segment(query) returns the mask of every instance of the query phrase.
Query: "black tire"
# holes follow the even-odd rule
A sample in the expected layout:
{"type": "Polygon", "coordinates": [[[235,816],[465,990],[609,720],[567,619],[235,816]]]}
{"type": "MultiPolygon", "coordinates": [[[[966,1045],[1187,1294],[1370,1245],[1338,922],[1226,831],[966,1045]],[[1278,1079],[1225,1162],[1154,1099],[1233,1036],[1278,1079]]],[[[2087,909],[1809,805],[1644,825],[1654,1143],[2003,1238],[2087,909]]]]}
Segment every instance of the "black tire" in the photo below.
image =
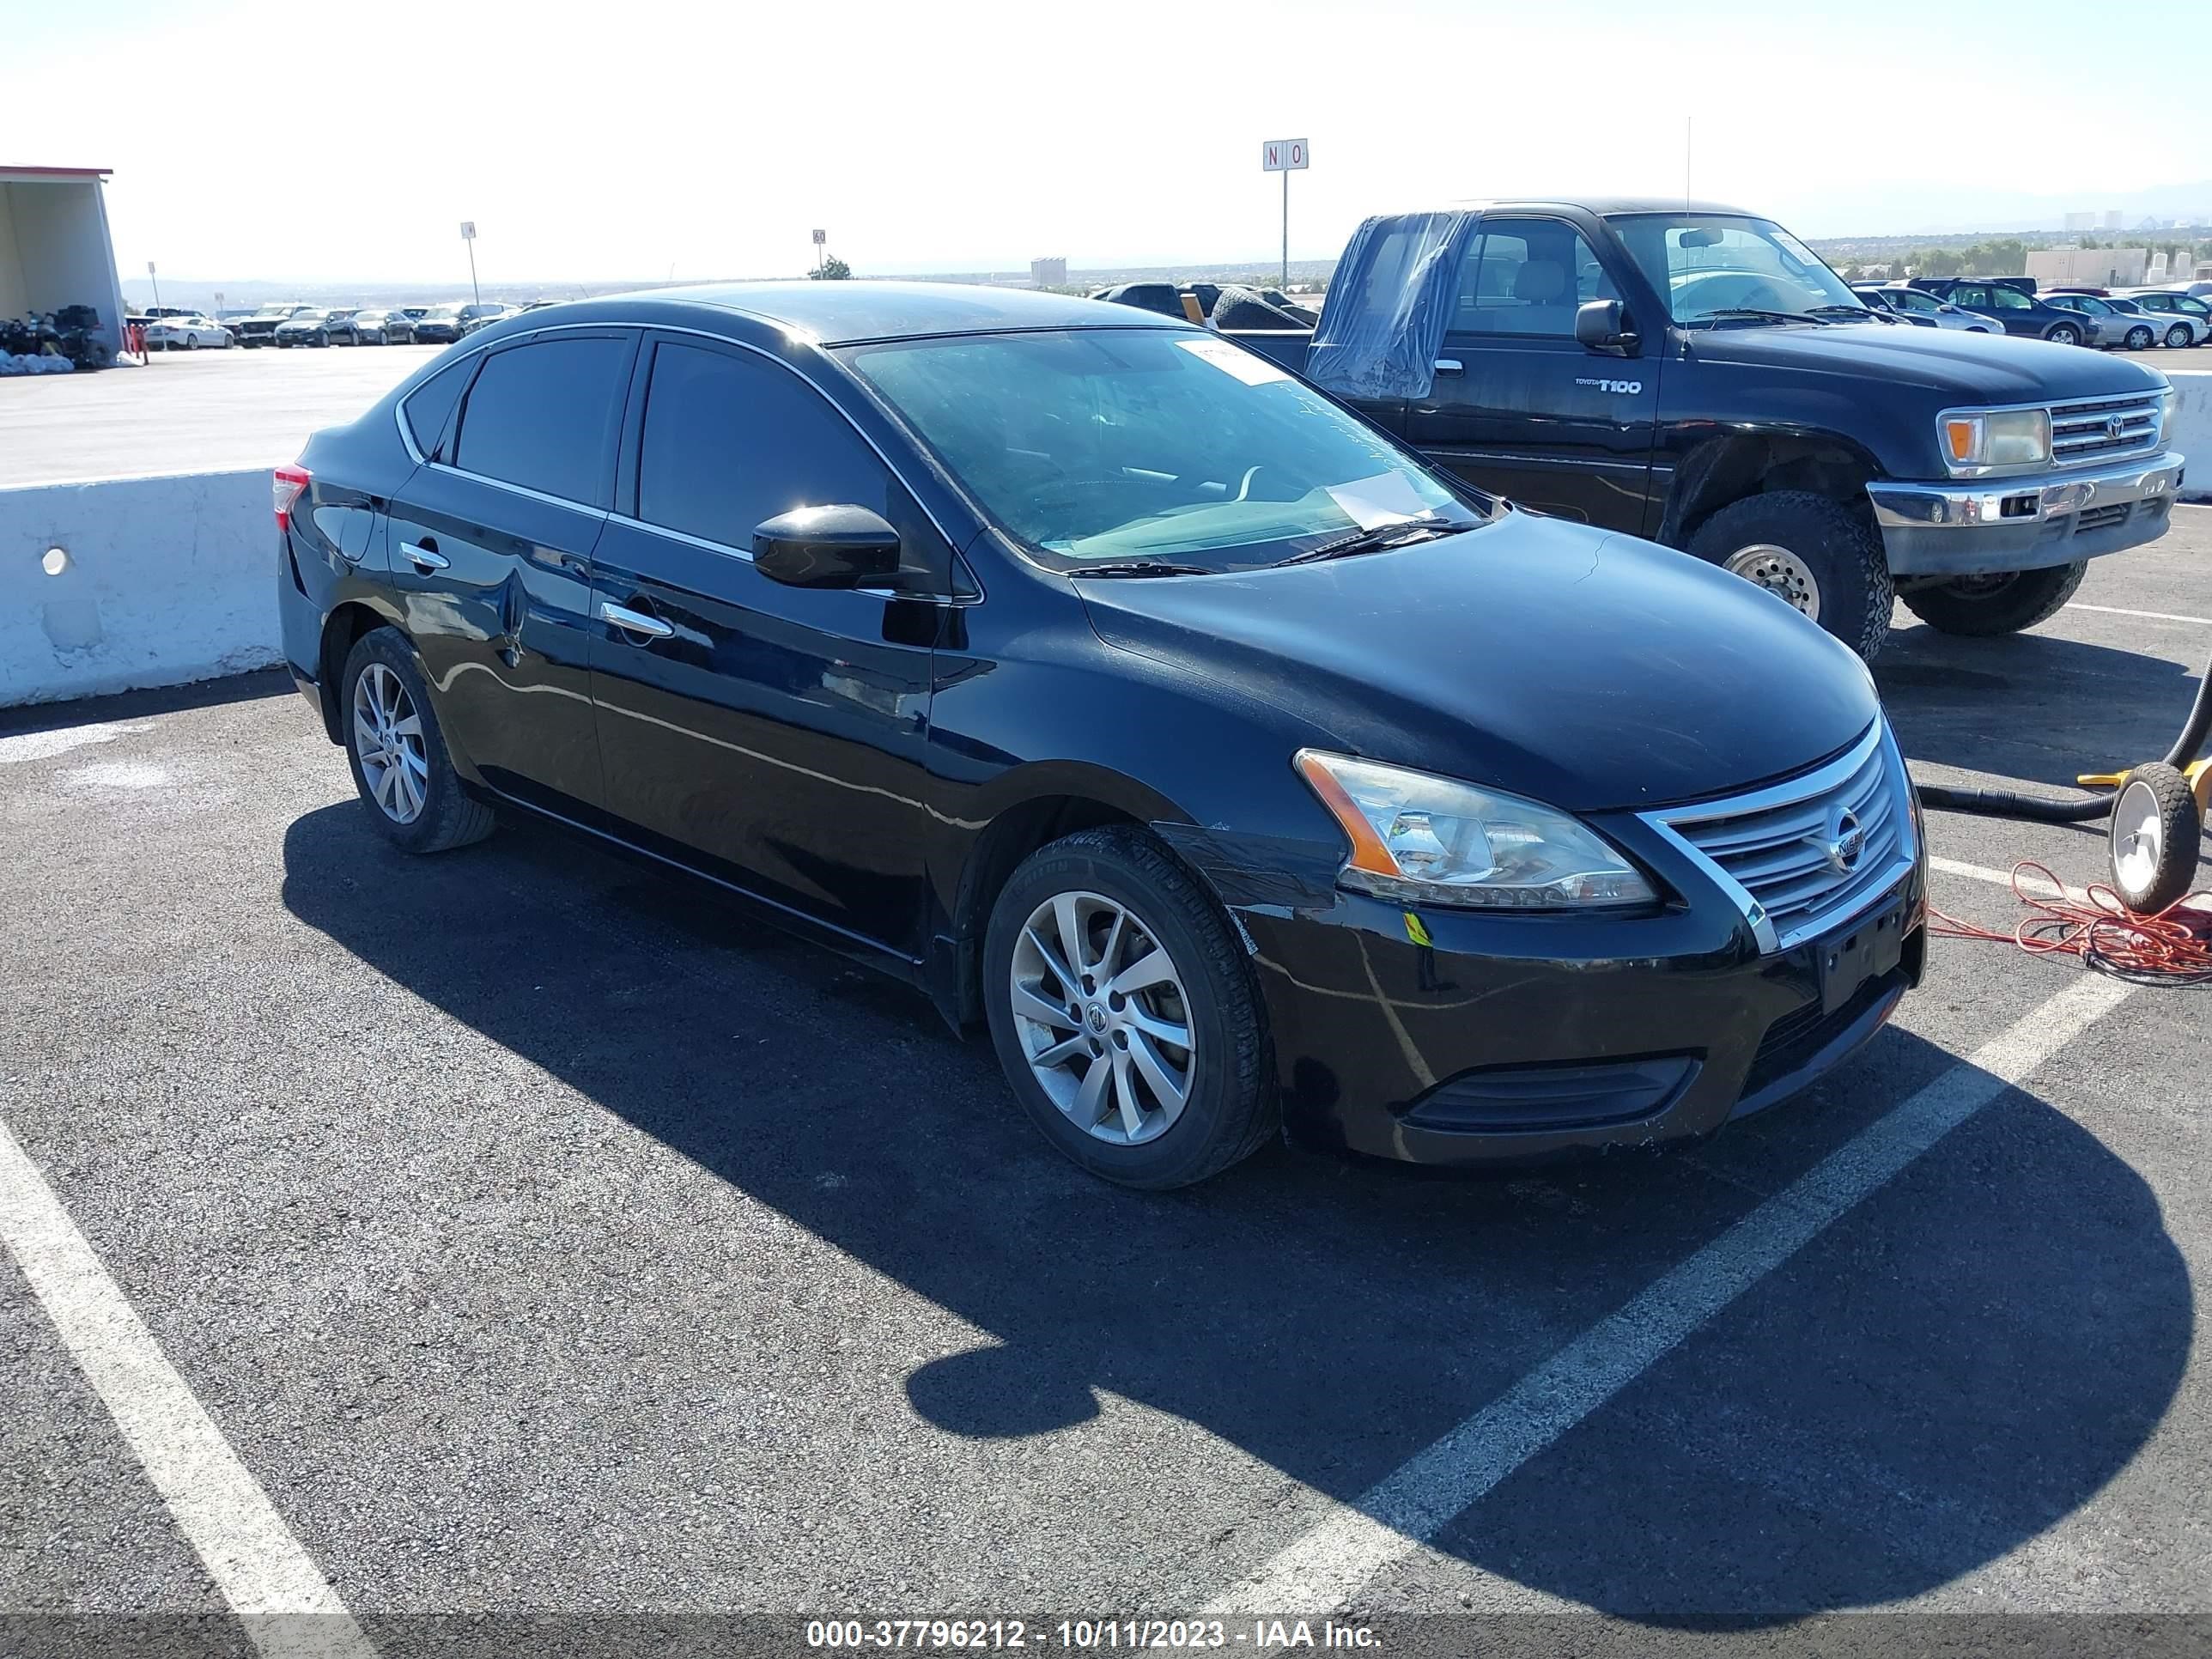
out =
{"type": "Polygon", "coordinates": [[[1913,588],[1900,596],[1908,611],[1942,633],[1970,637],[1990,637],[2018,632],[2050,619],[2075,595],[2087,572],[2084,562],[2037,570],[1970,577],[1913,588]]]}
{"type": "Polygon", "coordinates": [[[2169,327],[2166,334],[2164,342],[2166,348],[2172,349],[2186,349],[2194,343],[2191,329],[2185,324],[2177,324],[2169,327]]]}
{"type": "Polygon", "coordinates": [[[2157,915],[2190,893],[2199,863],[2203,831],[2202,813],[2186,777],[2176,769],[2160,762],[2132,768],[2115,798],[2109,830],[2114,887],[2130,909],[2141,915],[2157,915]],[[2137,832],[2147,815],[2154,821],[2157,837],[2155,860],[2142,856],[2149,850],[2140,846],[2137,832]]]}
{"type": "Polygon", "coordinates": [[[2079,328],[2071,324],[2054,324],[2045,333],[2043,338],[2051,343],[2069,345],[2080,345],[2083,338],[2079,328]]]}
{"type": "Polygon", "coordinates": [[[2149,349],[2154,343],[2156,337],[2153,330],[2146,325],[2139,325],[2128,329],[2123,343],[2126,349],[2142,350],[2149,349]]]}
{"type": "Polygon", "coordinates": [[[184,343],[184,349],[188,351],[195,350],[198,348],[196,336],[188,334],[184,343]]]}
{"type": "Polygon", "coordinates": [[[1747,550],[1763,545],[1785,549],[1809,571],[1815,589],[1814,620],[1868,662],[1876,658],[1887,638],[1894,592],[1880,536],[1868,516],[1832,498],[1808,491],[1780,491],[1749,496],[1723,508],[1706,520],[1690,539],[1689,552],[1723,568],[1747,550]]]}
{"type": "Polygon", "coordinates": [[[341,732],[350,769],[364,809],[380,833],[403,850],[417,854],[438,853],[483,839],[495,825],[490,807],[468,795],[452,762],[415,650],[403,634],[392,627],[379,627],[355,643],[340,677],[338,706],[341,732]],[[421,747],[425,772],[422,804],[417,815],[404,823],[376,801],[363,766],[354,711],[356,687],[362,677],[377,665],[389,670],[400,682],[420,722],[421,747]]]}
{"type": "Polygon", "coordinates": [[[1275,1131],[1278,1110],[1263,1006],[1245,953],[1224,915],[1192,875],[1150,834],[1132,825],[1077,833],[1036,851],[1014,872],[994,904],[986,938],[983,993],[994,1043],[1014,1094],[1045,1138],[1070,1159],[1102,1179],[1139,1189],[1164,1190],[1202,1182],[1254,1152],[1275,1131]],[[1095,893],[1127,908],[1167,952],[1181,977],[1195,1053],[1188,1095],[1180,1115],[1156,1138],[1134,1145],[1116,1145],[1086,1132],[1057,1106],[1035,1076],[1012,1012],[1014,952],[1030,915],[1055,896],[1073,891],[1095,893]]]}

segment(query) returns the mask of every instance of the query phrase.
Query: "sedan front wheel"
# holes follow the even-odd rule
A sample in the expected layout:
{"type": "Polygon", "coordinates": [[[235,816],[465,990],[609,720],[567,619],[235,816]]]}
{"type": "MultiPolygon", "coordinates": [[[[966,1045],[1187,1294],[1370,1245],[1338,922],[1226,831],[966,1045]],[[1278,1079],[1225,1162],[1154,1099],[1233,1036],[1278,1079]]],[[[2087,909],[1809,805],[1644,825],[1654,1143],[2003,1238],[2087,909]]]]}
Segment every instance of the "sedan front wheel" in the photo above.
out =
{"type": "Polygon", "coordinates": [[[1129,1187],[1160,1190],[1203,1181],[1255,1151],[1274,1127],[1275,1107],[1261,1004],[1244,952],[1214,901],[1152,836],[1132,825],[1072,835],[1035,853],[1011,877],[993,908],[985,945],[985,999],[994,1042],[1013,1091],[1039,1129],[1064,1154],[1095,1175],[1129,1187]]]}

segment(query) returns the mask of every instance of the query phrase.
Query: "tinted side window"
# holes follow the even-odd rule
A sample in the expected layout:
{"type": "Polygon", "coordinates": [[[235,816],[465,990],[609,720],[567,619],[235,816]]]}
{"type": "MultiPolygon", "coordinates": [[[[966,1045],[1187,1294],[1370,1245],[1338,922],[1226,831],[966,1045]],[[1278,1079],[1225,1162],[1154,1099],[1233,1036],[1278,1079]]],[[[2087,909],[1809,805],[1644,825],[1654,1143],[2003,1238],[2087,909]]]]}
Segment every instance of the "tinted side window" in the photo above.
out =
{"type": "Polygon", "coordinates": [[[2018,290],[2008,288],[1995,288],[1989,291],[1990,299],[1995,307],[2002,309],[2030,309],[2033,302],[2018,290]]]}
{"type": "Polygon", "coordinates": [[[1571,338],[1577,305],[1591,299],[1617,297],[1589,246],[1571,227],[1553,221],[1486,221],[1462,263],[1458,301],[1451,331],[1571,338]]]}
{"type": "Polygon", "coordinates": [[[431,377],[408,396],[402,404],[402,412],[419,452],[428,459],[446,459],[439,448],[447,434],[452,416],[477,364],[471,359],[455,363],[431,377]]]}
{"type": "Polygon", "coordinates": [[[886,513],[889,470],[840,413],[798,374],[767,361],[663,341],[655,349],[641,444],[637,517],[646,522],[749,551],[756,525],[797,507],[854,503],[886,513]]]}
{"type": "Polygon", "coordinates": [[[542,340],[489,355],[465,400],[453,465],[485,477],[591,505],[605,506],[605,481],[617,439],[631,349],[629,340],[616,337],[582,337],[542,340]]]}

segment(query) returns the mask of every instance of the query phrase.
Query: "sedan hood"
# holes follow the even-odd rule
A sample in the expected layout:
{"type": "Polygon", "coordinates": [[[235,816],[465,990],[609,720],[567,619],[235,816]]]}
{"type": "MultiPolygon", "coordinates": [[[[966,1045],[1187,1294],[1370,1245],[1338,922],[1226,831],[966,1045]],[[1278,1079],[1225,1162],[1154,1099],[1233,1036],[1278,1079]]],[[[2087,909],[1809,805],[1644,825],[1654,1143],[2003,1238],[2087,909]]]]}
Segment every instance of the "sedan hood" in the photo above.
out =
{"type": "Polygon", "coordinates": [[[2111,396],[2139,395],[2165,385],[2164,377],[2142,366],[2081,348],[1997,334],[1977,335],[1962,331],[1847,324],[1832,326],[1779,325],[1694,331],[1690,349],[1700,360],[1837,375],[1925,388],[1955,404],[2013,404],[2111,396]]]}
{"type": "Polygon", "coordinates": [[[1686,555],[1561,521],[1514,513],[1483,529],[1413,546],[1304,566],[1213,576],[1077,581],[1097,633],[1108,643],[1258,696],[1325,732],[1346,751],[1504,789],[1577,811],[1636,808],[1727,793],[1804,769],[1848,746],[1880,713],[1870,678],[1844,647],[1771,595],[1686,555]]]}

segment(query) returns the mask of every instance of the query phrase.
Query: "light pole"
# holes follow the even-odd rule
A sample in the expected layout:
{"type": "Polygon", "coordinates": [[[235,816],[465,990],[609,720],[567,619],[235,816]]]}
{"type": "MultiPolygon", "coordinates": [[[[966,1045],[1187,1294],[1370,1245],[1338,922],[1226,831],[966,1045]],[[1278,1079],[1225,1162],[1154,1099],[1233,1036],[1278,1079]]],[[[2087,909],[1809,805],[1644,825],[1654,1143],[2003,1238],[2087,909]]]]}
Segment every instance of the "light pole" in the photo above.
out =
{"type": "Polygon", "coordinates": [[[473,244],[476,238],[476,226],[474,222],[462,222],[460,227],[461,236],[467,248],[471,274],[472,302],[481,304],[480,295],[473,255],[473,244]]]}

